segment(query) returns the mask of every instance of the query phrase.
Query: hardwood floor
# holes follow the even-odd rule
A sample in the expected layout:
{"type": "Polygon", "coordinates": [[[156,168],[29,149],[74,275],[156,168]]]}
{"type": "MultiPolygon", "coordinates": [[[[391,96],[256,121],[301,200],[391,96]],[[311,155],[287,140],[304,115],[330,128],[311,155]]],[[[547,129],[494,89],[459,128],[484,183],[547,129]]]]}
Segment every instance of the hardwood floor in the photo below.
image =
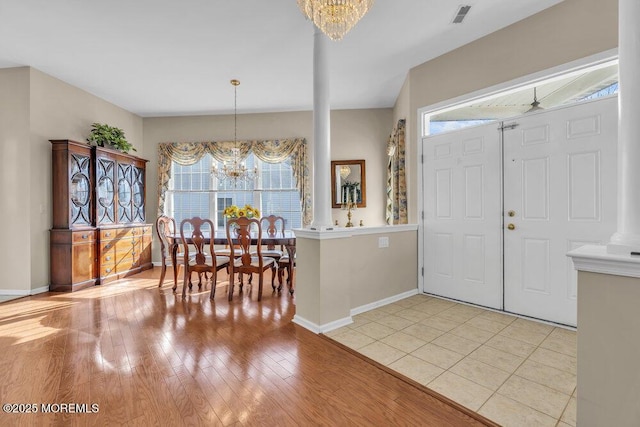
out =
{"type": "Polygon", "coordinates": [[[0,304],[0,395],[4,404],[28,404],[10,409],[36,409],[37,413],[0,413],[0,425],[156,425],[160,426],[235,425],[285,426],[310,425],[377,425],[465,426],[494,424],[391,374],[345,349],[292,323],[296,301],[286,293],[273,296],[268,285],[259,304],[249,285],[229,303],[225,297],[226,286],[218,285],[215,301],[209,301],[209,285],[183,299],[171,292],[171,279],[160,289],[156,286],[160,270],[156,268],[126,280],[73,293],[49,293],[0,304]],[[72,410],[94,409],[94,413],[68,413],[72,410]],[[61,404],[75,404],[66,408],[61,404]]]}

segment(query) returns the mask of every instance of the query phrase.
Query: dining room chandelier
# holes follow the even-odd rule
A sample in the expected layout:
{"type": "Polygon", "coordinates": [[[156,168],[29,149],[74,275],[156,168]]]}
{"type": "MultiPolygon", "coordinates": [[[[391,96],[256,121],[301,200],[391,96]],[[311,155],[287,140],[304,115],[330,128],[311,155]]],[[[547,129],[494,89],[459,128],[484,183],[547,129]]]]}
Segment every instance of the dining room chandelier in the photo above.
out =
{"type": "Polygon", "coordinates": [[[235,187],[240,181],[253,181],[257,176],[257,166],[253,169],[248,169],[245,164],[240,155],[240,149],[238,148],[237,133],[237,86],[240,85],[240,81],[236,79],[232,79],[230,82],[234,87],[234,137],[233,148],[231,148],[232,159],[223,161],[222,167],[219,169],[215,163],[211,169],[211,173],[218,181],[232,181],[235,187]]]}
{"type": "Polygon", "coordinates": [[[336,41],[342,39],[347,32],[351,30],[362,17],[366,14],[373,4],[374,0],[297,0],[298,6],[305,15],[310,20],[324,33],[332,40],[336,41]]]}

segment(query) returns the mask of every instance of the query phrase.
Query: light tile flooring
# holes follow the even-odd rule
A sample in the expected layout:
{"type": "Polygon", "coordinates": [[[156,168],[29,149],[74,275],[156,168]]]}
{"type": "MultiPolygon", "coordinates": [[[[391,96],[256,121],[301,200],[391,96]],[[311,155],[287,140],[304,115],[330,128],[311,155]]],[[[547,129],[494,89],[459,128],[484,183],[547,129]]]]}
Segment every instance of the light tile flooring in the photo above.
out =
{"type": "Polygon", "coordinates": [[[570,330],[424,295],[415,296],[354,316],[354,324],[326,333],[327,336],[465,406],[504,426],[576,426],[576,332],[570,330]]]}

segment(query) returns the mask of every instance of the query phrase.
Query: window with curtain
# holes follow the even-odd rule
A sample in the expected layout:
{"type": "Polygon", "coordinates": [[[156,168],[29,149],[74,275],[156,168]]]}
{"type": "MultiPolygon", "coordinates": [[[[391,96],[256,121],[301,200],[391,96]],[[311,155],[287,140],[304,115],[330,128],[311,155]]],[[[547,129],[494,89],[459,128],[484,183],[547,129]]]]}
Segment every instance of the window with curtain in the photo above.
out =
{"type": "Polygon", "coordinates": [[[225,180],[219,181],[210,174],[211,166],[216,161],[220,169],[223,165],[210,155],[205,155],[196,163],[189,165],[181,165],[175,162],[171,163],[171,174],[165,200],[165,212],[176,219],[177,225],[185,218],[196,216],[212,219],[219,229],[224,229],[226,221],[223,215],[224,208],[231,205],[243,206],[249,204],[259,209],[262,215],[276,214],[285,218],[285,226],[289,229],[302,227],[302,208],[299,190],[296,186],[290,159],[277,163],[269,163],[261,161],[251,152],[246,159],[246,165],[248,169],[258,168],[258,178],[254,181],[238,181],[236,186],[232,181],[225,180]]]}

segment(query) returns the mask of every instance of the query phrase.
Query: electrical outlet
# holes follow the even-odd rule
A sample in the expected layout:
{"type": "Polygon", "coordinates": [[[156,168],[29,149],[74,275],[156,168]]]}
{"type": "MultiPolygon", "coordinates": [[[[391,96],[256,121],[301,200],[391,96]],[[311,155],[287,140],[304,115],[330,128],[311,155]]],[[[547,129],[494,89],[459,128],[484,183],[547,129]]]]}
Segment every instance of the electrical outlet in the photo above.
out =
{"type": "Polygon", "coordinates": [[[383,237],[379,237],[378,242],[378,247],[381,248],[385,248],[389,247],[389,237],[385,236],[383,237]]]}

